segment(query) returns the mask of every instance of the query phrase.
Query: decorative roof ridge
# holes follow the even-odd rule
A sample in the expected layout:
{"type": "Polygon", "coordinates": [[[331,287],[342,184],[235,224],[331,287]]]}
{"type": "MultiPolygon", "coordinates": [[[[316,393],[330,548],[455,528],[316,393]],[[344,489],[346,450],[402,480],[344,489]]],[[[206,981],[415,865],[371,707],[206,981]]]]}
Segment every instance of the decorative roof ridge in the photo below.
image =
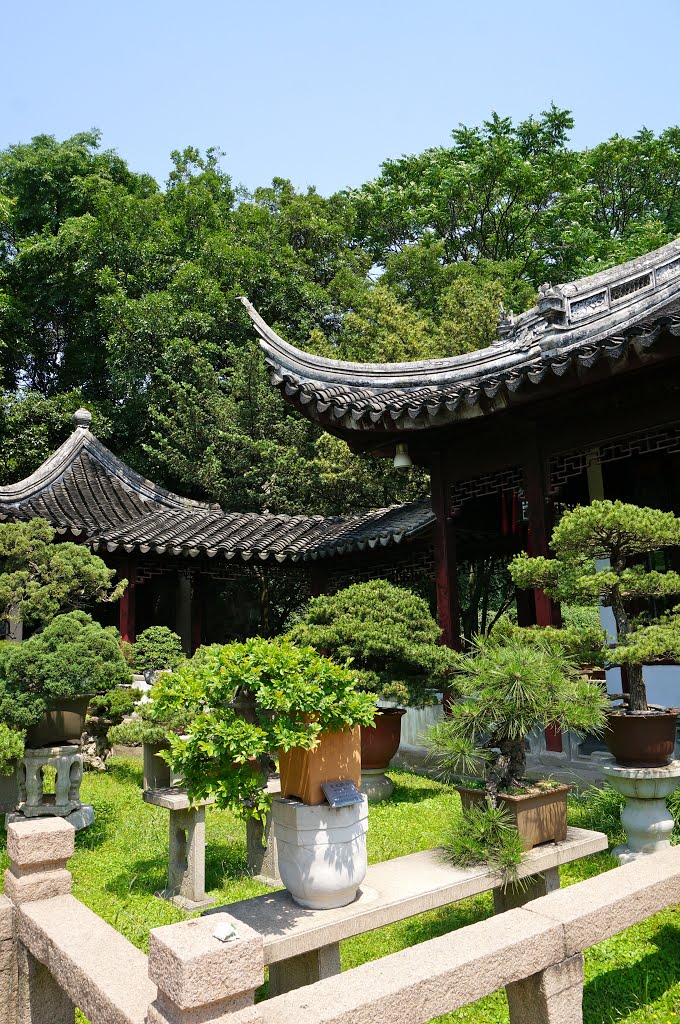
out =
{"type": "Polygon", "coordinates": [[[257,333],[275,385],[282,385],[286,377],[293,382],[342,386],[378,393],[387,390],[465,383],[486,375],[512,372],[536,361],[542,361],[555,351],[596,344],[613,335],[624,333],[680,296],[680,238],[654,251],[617,266],[566,284],[541,286],[536,306],[517,317],[504,314],[499,324],[500,339],[487,348],[464,354],[429,360],[388,364],[346,362],[303,352],[282,339],[266,322],[245,297],[241,297],[257,333]]]}
{"type": "Polygon", "coordinates": [[[0,504],[16,504],[36,496],[48,489],[60,479],[84,452],[107,473],[117,479],[125,488],[142,497],[164,505],[169,509],[195,509],[207,511],[220,511],[219,506],[180,496],[145,478],[112,453],[89,429],[90,414],[81,408],[74,416],[77,426],[73,432],[51,456],[29,476],[16,483],[0,487],[0,504]]]}

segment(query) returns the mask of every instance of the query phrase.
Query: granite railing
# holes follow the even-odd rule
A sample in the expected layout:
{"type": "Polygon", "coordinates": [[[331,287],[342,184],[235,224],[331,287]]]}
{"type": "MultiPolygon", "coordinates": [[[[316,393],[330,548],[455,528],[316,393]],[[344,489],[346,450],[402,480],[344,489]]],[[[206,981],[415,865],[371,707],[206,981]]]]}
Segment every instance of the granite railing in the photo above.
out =
{"type": "Polygon", "coordinates": [[[37,819],[8,828],[8,852],[11,863],[5,877],[5,896],[0,898],[0,1020],[5,1024],[73,1024],[76,1005],[93,1024],[374,1024],[421,1024],[506,987],[512,1024],[575,1024],[582,1021],[583,950],[680,901],[680,849],[673,848],[549,894],[517,908],[310,985],[255,1004],[255,991],[264,979],[263,936],[225,912],[151,930],[148,958],[72,896],[67,861],[73,851],[74,829],[60,819],[37,819]]]}

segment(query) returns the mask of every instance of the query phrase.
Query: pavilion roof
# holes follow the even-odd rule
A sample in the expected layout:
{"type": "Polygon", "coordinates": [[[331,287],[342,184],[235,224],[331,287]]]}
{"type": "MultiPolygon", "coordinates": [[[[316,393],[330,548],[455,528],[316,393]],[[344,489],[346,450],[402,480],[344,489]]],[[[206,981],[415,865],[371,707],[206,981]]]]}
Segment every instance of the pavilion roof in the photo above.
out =
{"type": "Polygon", "coordinates": [[[641,354],[654,345],[665,327],[674,338],[680,336],[680,239],[625,264],[567,284],[541,286],[537,306],[516,317],[502,313],[498,341],[483,350],[445,358],[398,364],[369,364],[345,362],[304,353],[284,341],[262,318],[247,299],[243,300],[260,340],[273,384],[305,415],[339,431],[396,431],[441,426],[460,420],[487,415],[507,407],[520,398],[538,397],[553,382],[575,370],[578,378],[601,360],[622,361],[631,347],[641,354]]]}
{"type": "Polygon", "coordinates": [[[75,413],[76,430],[39,469],[23,481],[0,488],[0,520],[25,520],[40,517],[51,523],[59,533],[82,537],[94,550],[150,553],[179,556],[218,555],[227,559],[293,561],[315,559],[395,544],[428,530],[434,519],[429,502],[418,502],[346,517],[297,516],[224,512],[220,507],[179,496],[142,477],[110,452],[89,430],[91,415],[84,409],[75,413]]]}

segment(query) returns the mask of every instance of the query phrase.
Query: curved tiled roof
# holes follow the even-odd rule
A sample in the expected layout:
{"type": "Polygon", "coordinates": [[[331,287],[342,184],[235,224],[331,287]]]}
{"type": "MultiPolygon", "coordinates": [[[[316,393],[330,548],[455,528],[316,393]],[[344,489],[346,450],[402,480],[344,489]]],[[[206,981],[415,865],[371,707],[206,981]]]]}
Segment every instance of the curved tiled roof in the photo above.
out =
{"type": "Polygon", "coordinates": [[[76,415],[76,430],[34,474],[18,483],[0,488],[0,520],[25,520],[41,516],[61,532],[83,537],[94,550],[151,553],[163,555],[223,557],[227,559],[293,561],[323,558],[402,542],[428,529],[434,519],[429,502],[418,502],[346,517],[294,516],[225,512],[219,507],[179,496],[142,477],[110,452],[89,430],[90,414],[81,409],[76,415]]]}
{"type": "Polygon", "coordinates": [[[486,349],[447,358],[396,364],[365,364],[338,361],[305,353],[288,344],[264,321],[247,299],[242,299],[257,332],[274,385],[308,417],[351,430],[415,429],[483,415],[510,405],[519,389],[538,392],[542,382],[564,376],[571,369],[588,370],[601,359],[620,360],[632,344],[639,352],[652,346],[665,326],[675,338],[680,336],[680,239],[638,259],[569,284],[541,287],[537,306],[517,317],[502,313],[498,341],[486,349]]]}

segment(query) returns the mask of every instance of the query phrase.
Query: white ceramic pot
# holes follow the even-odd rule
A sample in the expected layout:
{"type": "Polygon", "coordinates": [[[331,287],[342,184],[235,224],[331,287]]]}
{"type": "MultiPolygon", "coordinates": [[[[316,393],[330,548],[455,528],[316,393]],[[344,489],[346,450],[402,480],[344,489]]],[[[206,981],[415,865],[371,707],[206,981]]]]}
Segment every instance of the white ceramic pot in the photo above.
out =
{"type": "Polygon", "coordinates": [[[272,820],[277,844],[278,862],[281,879],[295,901],[301,906],[314,909],[331,909],[341,907],[353,902],[367,871],[366,835],[368,828],[368,803],[364,795],[360,804],[334,809],[326,804],[311,806],[290,798],[280,798],[273,801],[272,820]]]}

